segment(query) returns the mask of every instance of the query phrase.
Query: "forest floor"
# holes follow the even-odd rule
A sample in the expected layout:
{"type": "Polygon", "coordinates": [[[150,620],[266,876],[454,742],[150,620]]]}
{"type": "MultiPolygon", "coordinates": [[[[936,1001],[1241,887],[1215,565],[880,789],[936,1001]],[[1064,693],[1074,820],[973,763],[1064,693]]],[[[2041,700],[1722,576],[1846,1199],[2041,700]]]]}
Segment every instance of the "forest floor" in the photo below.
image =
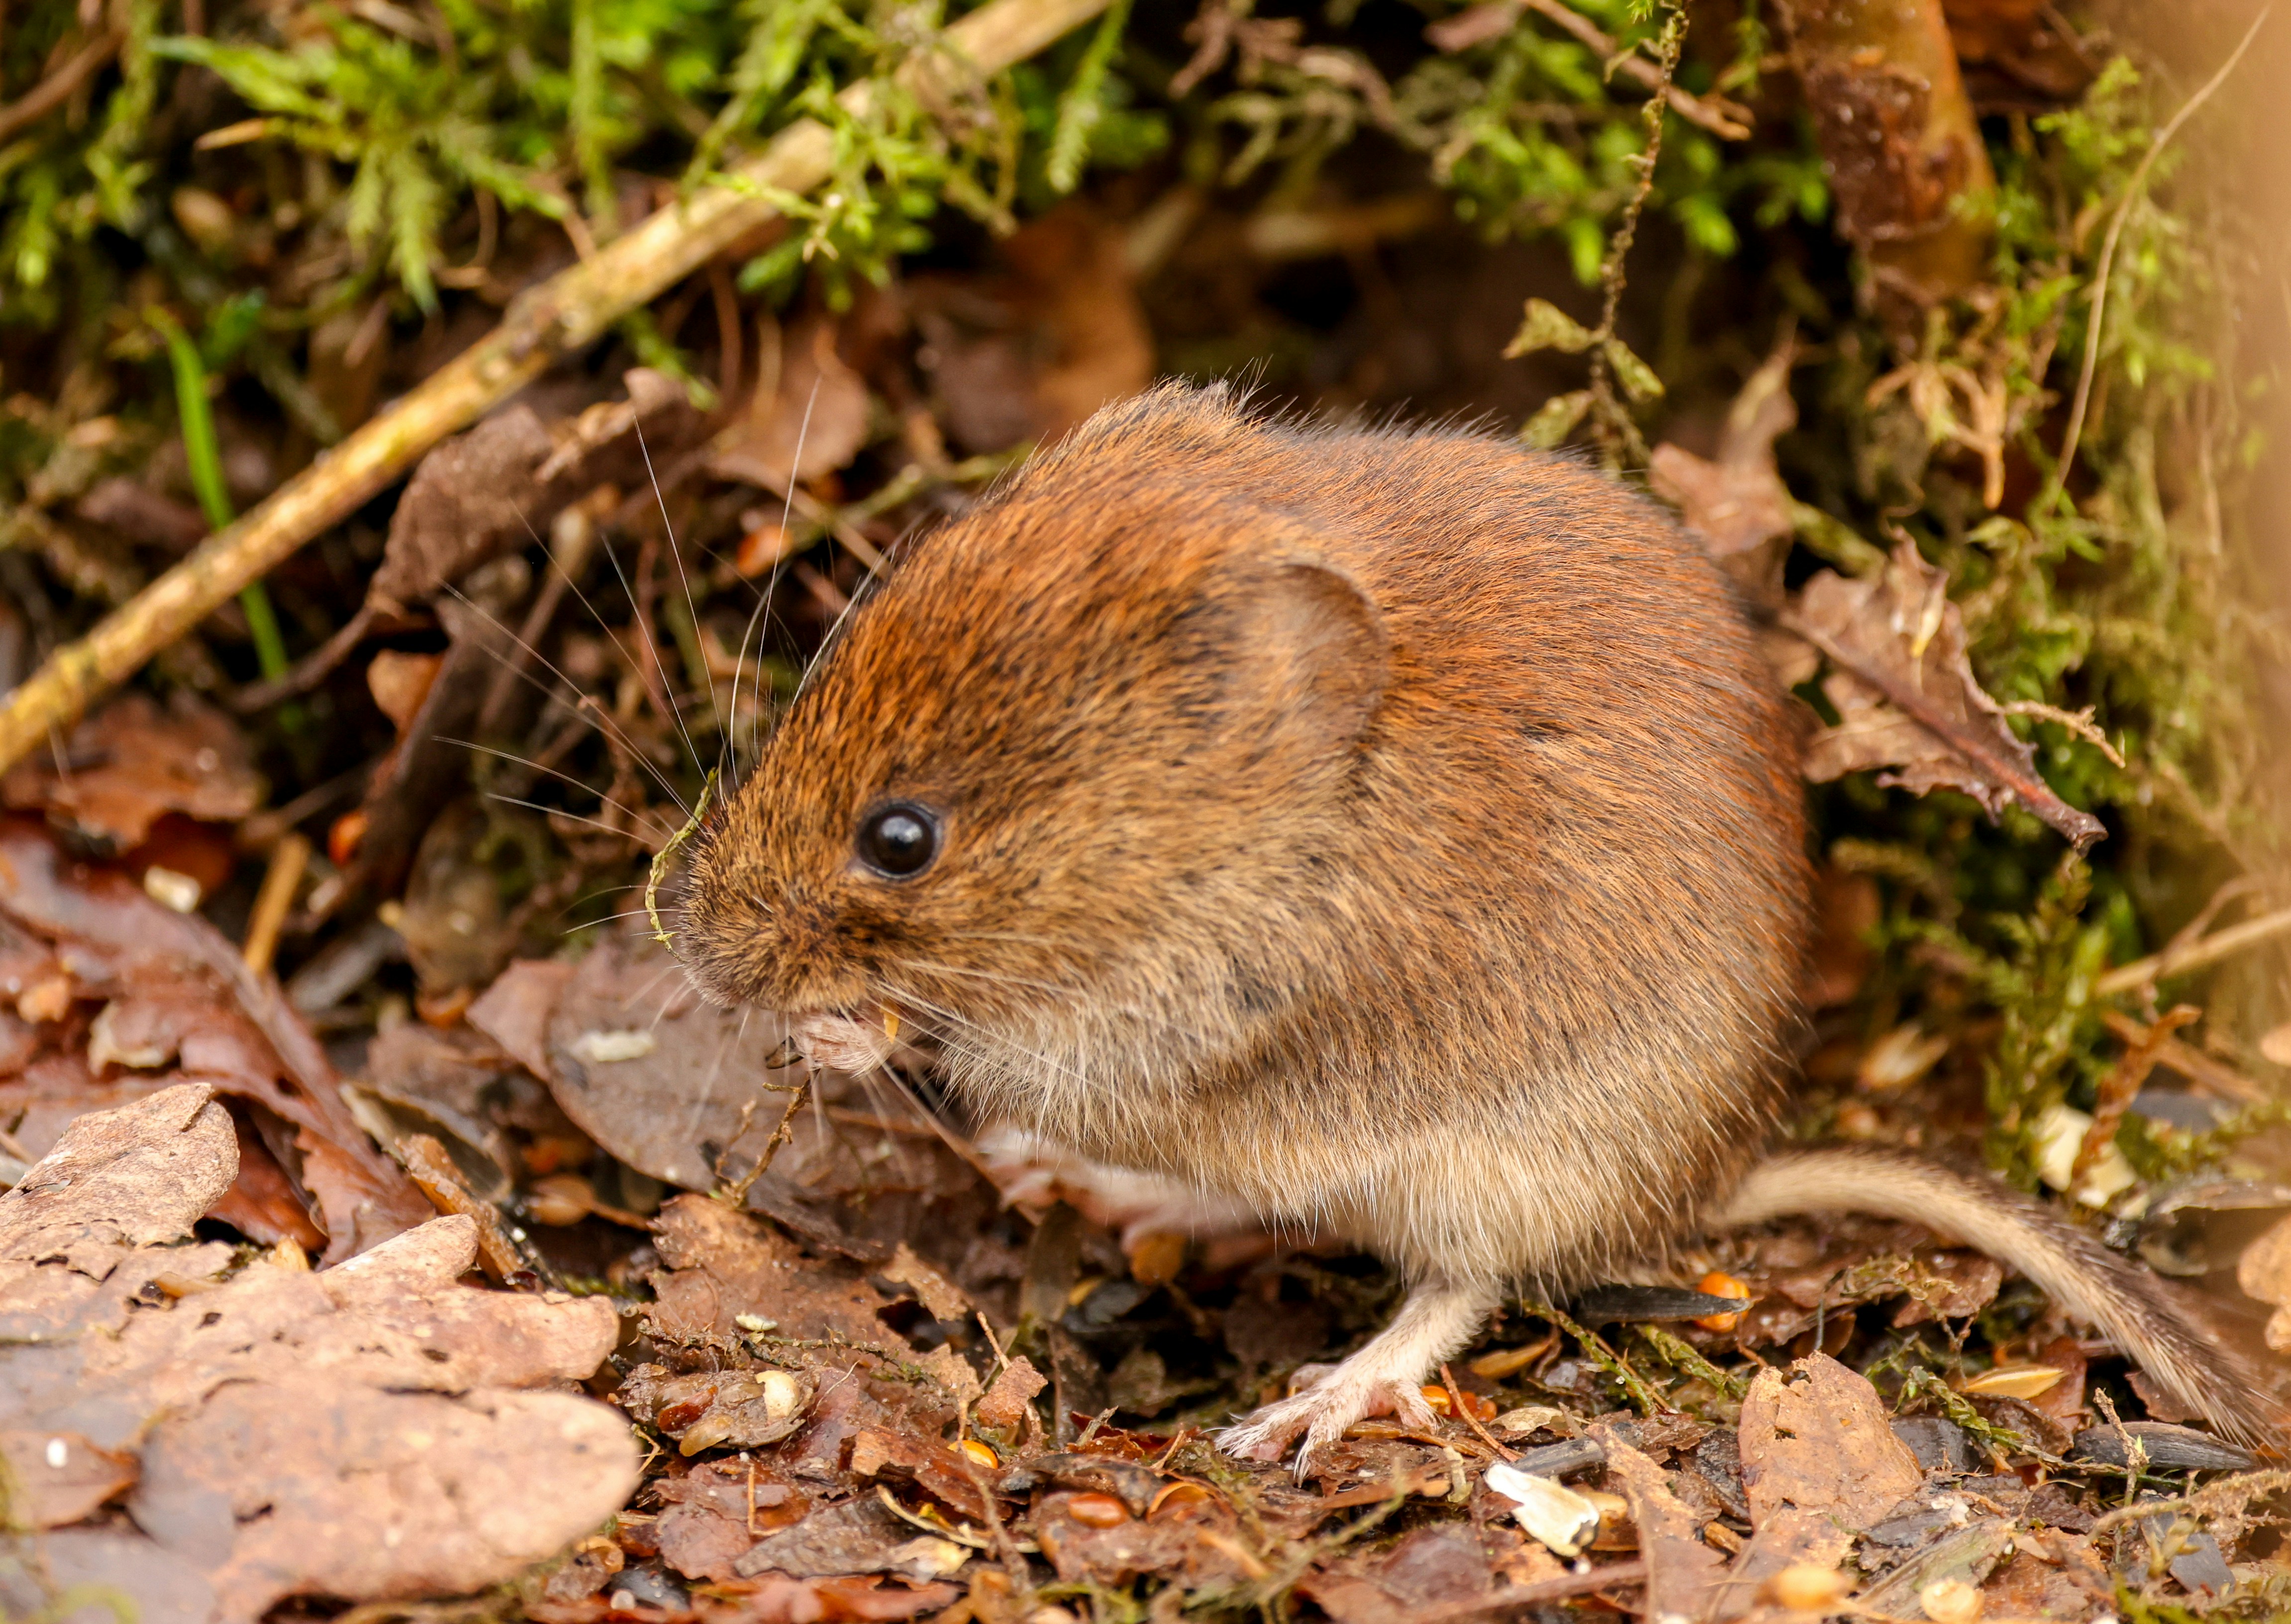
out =
{"type": "MultiPolygon", "coordinates": [[[[360,425],[410,422],[493,350],[681,208],[674,166],[617,171],[603,249],[574,217],[473,192],[427,293],[374,281],[319,309],[347,237],[305,228],[293,165],[256,165],[249,74],[190,46],[159,114],[191,166],[131,251],[109,316],[10,307],[0,732],[27,728],[0,801],[0,1607],[10,1619],[734,1624],[930,1618],[950,1624],[1243,1617],[1380,1624],[1507,1618],[2171,1620],[2291,1612],[2280,1457],[2220,1439],[2000,1263],[1909,1225],[1845,1218],[1769,1224],[1559,1304],[1515,1300],[1425,1389],[1436,1427],[1371,1418],[1297,1473],[1221,1454],[1216,1431],[1377,1330],[1401,1287],[1372,1258],[1259,1235],[1120,1237],[1091,1194],[997,1165],[932,1083],[928,1034],[874,1080],[788,1065],[776,1020],[706,1003],[654,934],[648,881],[672,924],[680,829],[719,759],[735,767],[873,577],[1041,442],[1161,376],[1242,378],[1270,407],[1476,422],[1581,445],[1668,499],[1744,590],[1804,710],[1822,865],[1792,1133],[1919,1149],[2049,1190],[2107,1243],[2182,1282],[2218,1333],[2257,1351],[2291,1289],[2281,911],[2228,766],[2181,769],[2240,724],[2196,653],[2142,659],[2210,627],[2174,525],[2219,508],[2208,449],[2234,426],[2180,406],[2151,422],[2110,348],[2087,433],[2149,486],[2074,478],[2082,328],[1998,270],[1920,343],[1822,216],[1777,214],[1724,258],[1684,205],[1641,218],[1628,183],[1583,206],[1621,236],[1498,241],[1461,220],[1405,139],[1333,141],[1301,181],[1256,189],[1147,143],[993,229],[956,217],[869,278],[772,257],[802,233],[760,211],[631,312],[591,308],[494,395],[356,475],[360,425]],[[31,673],[110,610],[149,671],[83,708],[31,673]],[[202,537],[255,537],[314,479],[334,506],[250,574],[202,537]],[[289,350],[246,290],[304,310],[289,350]]],[[[1209,6],[1191,34],[1144,19],[1126,72],[1174,108],[1202,80],[1230,117],[1334,117],[1298,76],[1355,101],[1530,28],[1516,5],[1371,15],[1355,68],[1239,6],[1209,6]]],[[[2009,5],[2023,33],[1976,49],[1951,5],[1982,126],[2004,171],[2032,129],[2116,141],[2077,183],[2124,215],[2146,180],[2095,31],[2072,53],[2009,5]]],[[[1778,58],[1754,107],[1764,178],[1821,173],[1778,58]]],[[[1627,50],[1635,96],[1687,70],[1649,22],[1627,50]]],[[[1674,121],[1684,141],[1735,117],[1704,71],[1674,121]]],[[[2056,270],[2089,278],[2106,213],[2075,225],[2056,270]]],[[[433,25],[374,0],[382,32],[433,25]]]]}

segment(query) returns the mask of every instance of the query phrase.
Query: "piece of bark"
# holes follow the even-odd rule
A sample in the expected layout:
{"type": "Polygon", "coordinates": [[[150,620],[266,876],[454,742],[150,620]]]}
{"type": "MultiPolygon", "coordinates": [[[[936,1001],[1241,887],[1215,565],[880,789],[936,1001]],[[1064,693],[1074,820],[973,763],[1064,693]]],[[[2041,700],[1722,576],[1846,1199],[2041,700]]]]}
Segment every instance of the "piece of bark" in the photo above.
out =
{"type": "Polygon", "coordinates": [[[1881,291],[1909,309],[1930,305],[1976,285],[1986,269],[1994,176],[1962,78],[1941,0],[1785,0],[1781,10],[1836,201],[1838,225],[1876,269],[1881,291]]]}

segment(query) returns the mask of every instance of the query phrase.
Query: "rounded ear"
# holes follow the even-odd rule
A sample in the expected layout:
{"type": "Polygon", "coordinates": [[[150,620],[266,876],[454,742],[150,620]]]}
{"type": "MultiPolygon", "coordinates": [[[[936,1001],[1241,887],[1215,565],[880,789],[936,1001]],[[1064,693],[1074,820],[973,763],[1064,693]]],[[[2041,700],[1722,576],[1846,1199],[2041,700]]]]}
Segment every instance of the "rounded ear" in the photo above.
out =
{"type": "Polygon", "coordinates": [[[1217,676],[1215,697],[1206,706],[1220,734],[1256,753],[1328,755],[1348,750],[1365,734],[1389,679],[1390,646],[1380,612],[1349,574],[1315,557],[1290,556],[1250,559],[1218,571],[1187,623],[1202,645],[1187,651],[1217,676]]]}

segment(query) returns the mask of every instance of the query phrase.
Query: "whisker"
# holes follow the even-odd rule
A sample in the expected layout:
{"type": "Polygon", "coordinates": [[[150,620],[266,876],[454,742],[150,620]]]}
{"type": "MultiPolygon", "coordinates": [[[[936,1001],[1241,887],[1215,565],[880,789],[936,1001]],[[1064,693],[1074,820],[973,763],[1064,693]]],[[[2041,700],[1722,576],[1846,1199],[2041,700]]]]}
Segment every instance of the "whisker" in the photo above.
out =
{"type": "Polygon", "coordinates": [[[440,735],[439,742],[462,747],[521,765],[597,796],[603,804],[622,812],[632,820],[645,823],[657,830],[664,838],[673,831],[647,808],[640,812],[573,776],[501,749],[440,735]]]}
{"type": "MultiPolygon", "coordinates": [[[[788,468],[773,562],[759,602],[759,609],[764,615],[767,635],[770,625],[769,608],[787,564],[786,532],[801,457],[824,374],[816,374],[800,423],[798,436],[788,468]]],[[[752,695],[752,707],[756,712],[755,734],[751,747],[752,760],[761,759],[763,709],[760,694],[752,695]]],[[[736,671],[733,722],[736,721],[736,671]]],[[[760,655],[758,681],[761,682],[761,662],[760,655]]]]}
{"type": "MultiPolygon", "coordinates": [[[[681,551],[665,502],[665,496],[654,467],[640,421],[632,423],[641,456],[661,513],[669,551],[675,565],[695,638],[698,634],[700,617],[681,551]]],[[[687,729],[686,736],[687,747],[692,749],[695,768],[700,764],[697,753],[687,729]]],[[[724,751],[719,744],[718,769],[720,773],[724,763],[724,751]]]]}
{"type": "MultiPolygon", "coordinates": [[[[550,671],[570,692],[581,695],[584,703],[574,707],[596,719],[599,726],[616,738],[631,757],[652,776],[673,802],[688,816],[689,810],[673,784],[604,707],[598,703],[548,657],[465,594],[457,584],[448,583],[445,590],[499,630],[550,671]]],[[[529,671],[517,671],[519,677],[552,699],[558,696],[529,671]]],[[[576,584],[572,589],[600,626],[604,623],[576,584]]]]}
{"type": "MultiPolygon", "coordinates": [[[[675,694],[673,684],[668,680],[665,663],[660,656],[657,641],[650,626],[643,623],[642,606],[608,539],[600,535],[599,544],[621,583],[631,606],[631,636],[642,640],[645,651],[661,681],[662,695],[671,720],[684,742],[694,768],[703,768],[675,694]]],[[[671,553],[676,550],[672,533],[667,539],[671,553]]]]}
{"type": "Polygon", "coordinates": [[[619,838],[626,838],[627,832],[597,818],[537,802],[494,792],[485,792],[486,799],[535,811],[549,816],[565,818],[599,830],[619,838]]]}
{"type": "MultiPolygon", "coordinates": [[[[905,957],[899,961],[904,969],[969,978],[1060,996],[1073,996],[1081,990],[1072,985],[1041,981],[993,971],[965,969],[905,957]]],[[[1162,1026],[1168,1031],[1205,1046],[1209,1041],[1203,1034],[1178,1024],[1153,1009],[1127,1003],[1109,1005],[1114,1011],[1162,1026]]]]}
{"type": "Polygon", "coordinates": [[[993,1047],[1010,1050],[1049,1068],[1060,1072],[1076,1081],[1087,1081],[1081,1073],[1047,1056],[1029,1050],[993,1033],[953,1011],[946,1009],[886,981],[883,986],[900,1002],[910,1003],[931,1016],[952,1022],[977,1033],[993,1047]]]}

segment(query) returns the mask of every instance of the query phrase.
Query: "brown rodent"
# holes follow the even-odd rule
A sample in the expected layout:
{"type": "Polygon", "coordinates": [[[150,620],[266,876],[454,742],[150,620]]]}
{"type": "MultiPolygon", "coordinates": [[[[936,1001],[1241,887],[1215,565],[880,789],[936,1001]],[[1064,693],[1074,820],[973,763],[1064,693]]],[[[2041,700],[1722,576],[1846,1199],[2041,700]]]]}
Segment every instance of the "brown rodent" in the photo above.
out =
{"type": "Polygon", "coordinates": [[[2267,1403],[2138,1272],[2034,1204],[1909,1159],[1820,1151],[1759,1162],[1779,1102],[1807,932],[1803,802],[1782,701],[1720,575],[1660,511],[1576,463],[1469,433],[1319,428],[1253,419],[1225,391],[1165,387],[1100,413],[968,515],[927,538],[854,615],[739,792],[696,841],[679,951],[711,996],[784,1011],[812,1059],[853,1070],[880,1064],[900,1025],[936,1039],[947,1081],[974,1111],[1101,1163],[1146,1172],[1210,1216],[1237,1212],[1363,1242],[1405,1272],[1412,1289],[1393,1324],[1321,1382],[1227,1434],[1234,1450],[1274,1456],[1303,1433],[1309,1451],[1385,1404],[1428,1424],[1418,1382],[1474,1335],[1510,1282],[1562,1294],[1715,1224],[1840,1205],[1923,1221],[1990,1249],[2105,1329],[2174,1395],[2239,1432],[2264,1426],[2267,1403]]]}

